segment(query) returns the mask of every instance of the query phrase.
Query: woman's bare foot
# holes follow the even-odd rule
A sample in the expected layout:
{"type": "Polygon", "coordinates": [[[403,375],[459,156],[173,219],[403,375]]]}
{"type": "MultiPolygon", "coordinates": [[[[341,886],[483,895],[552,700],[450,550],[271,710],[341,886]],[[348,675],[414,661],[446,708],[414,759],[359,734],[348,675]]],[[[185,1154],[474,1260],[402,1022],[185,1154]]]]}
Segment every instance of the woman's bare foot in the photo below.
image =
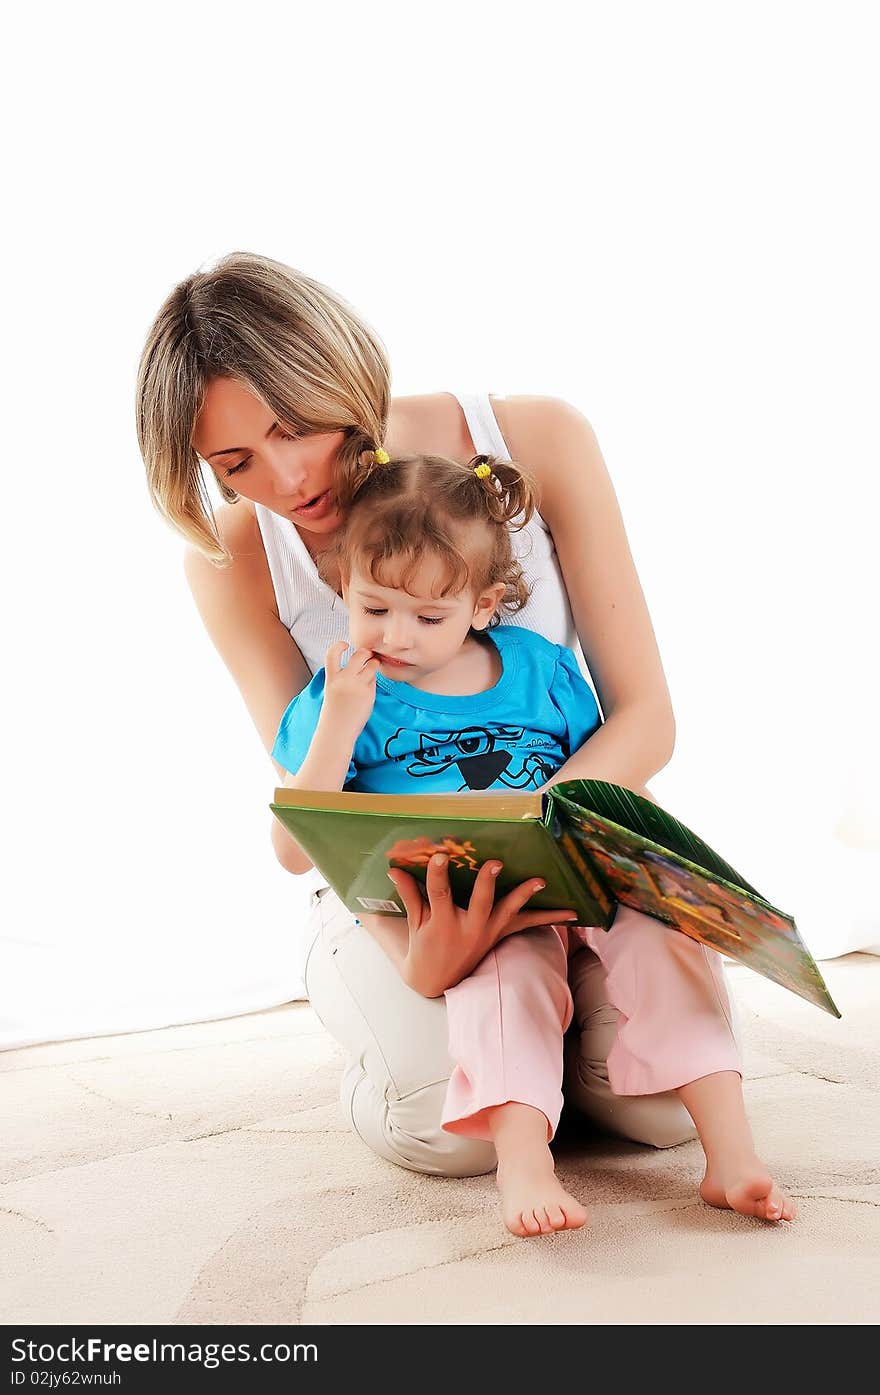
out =
{"type": "Polygon", "coordinates": [[[502,1201],[502,1215],[506,1226],[515,1236],[526,1237],[584,1226],[588,1216],[586,1209],[564,1189],[555,1174],[552,1155],[545,1145],[546,1157],[531,1156],[510,1160],[498,1166],[497,1181],[502,1201]]]}
{"type": "Polygon", "coordinates": [[[731,1209],[741,1214],[773,1222],[793,1220],[798,1212],[793,1199],[777,1185],[757,1156],[752,1154],[736,1161],[708,1166],[699,1190],[702,1199],[712,1206],[731,1209]]]}

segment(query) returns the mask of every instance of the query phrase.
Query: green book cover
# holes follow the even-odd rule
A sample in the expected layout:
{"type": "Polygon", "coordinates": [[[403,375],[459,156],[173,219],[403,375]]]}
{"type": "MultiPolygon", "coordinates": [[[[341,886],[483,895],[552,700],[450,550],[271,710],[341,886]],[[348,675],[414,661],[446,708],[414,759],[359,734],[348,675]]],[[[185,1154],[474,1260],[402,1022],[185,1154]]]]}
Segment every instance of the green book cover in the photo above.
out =
{"type": "Polygon", "coordinates": [[[547,886],[527,903],[529,909],[574,909],[582,926],[602,926],[611,933],[618,902],[638,909],[749,967],[836,1016],[841,1016],[792,918],[769,903],[708,845],[661,807],[619,786],[597,780],[564,781],[543,792],[427,795],[378,795],[277,788],[271,809],[353,914],[405,915],[387,872],[390,865],[405,869],[424,885],[427,860],[437,850],[448,854],[450,883],[456,904],[466,905],[479,868],[490,858],[504,863],[497,885],[500,896],[530,877],[542,877],[547,886]]]}

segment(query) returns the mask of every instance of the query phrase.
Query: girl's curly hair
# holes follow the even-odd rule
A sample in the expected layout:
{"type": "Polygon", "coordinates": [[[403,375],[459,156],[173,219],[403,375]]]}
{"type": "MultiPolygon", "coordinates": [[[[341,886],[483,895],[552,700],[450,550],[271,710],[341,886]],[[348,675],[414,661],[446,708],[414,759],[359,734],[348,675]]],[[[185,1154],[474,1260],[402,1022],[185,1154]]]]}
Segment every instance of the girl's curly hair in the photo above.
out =
{"type": "Polygon", "coordinates": [[[330,547],[318,556],[318,570],[328,583],[337,572],[346,580],[355,568],[370,576],[375,583],[409,587],[427,550],[442,561],[446,574],[440,595],[457,594],[467,588],[477,594],[501,581],[506,589],[491,624],[499,624],[501,610],[516,611],[525,606],[530,592],[511,546],[510,531],[525,527],[536,509],[536,484],[518,465],[480,454],[466,464],[438,455],[412,455],[386,460],[383,452],[363,451],[355,467],[338,475],[335,493],[344,519],[330,547]]]}

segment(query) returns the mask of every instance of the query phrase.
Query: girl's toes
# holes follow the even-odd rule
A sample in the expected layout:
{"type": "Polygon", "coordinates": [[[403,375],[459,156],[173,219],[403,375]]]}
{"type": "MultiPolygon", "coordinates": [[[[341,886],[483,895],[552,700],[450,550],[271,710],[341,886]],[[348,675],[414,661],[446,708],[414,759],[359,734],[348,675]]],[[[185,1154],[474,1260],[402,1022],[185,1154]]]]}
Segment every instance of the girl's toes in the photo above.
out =
{"type": "Polygon", "coordinates": [[[576,1202],[567,1206],[566,1215],[566,1225],[570,1228],[574,1229],[579,1228],[585,1224],[588,1218],[588,1214],[585,1208],[576,1202]]]}
{"type": "Polygon", "coordinates": [[[557,1231],[565,1228],[567,1223],[565,1214],[559,1205],[555,1205],[547,1208],[546,1213],[552,1229],[557,1231]]]}
{"type": "Polygon", "coordinates": [[[536,1235],[541,1233],[541,1225],[534,1211],[522,1213],[522,1219],[526,1235],[536,1235]]]}
{"type": "Polygon", "coordinates": [[[785,1199],[779,1188],[774,1185],[771,1189],[766,1199],[765,1213],[767,1220],[777,1221],[782,1219],[785,1199]]]}

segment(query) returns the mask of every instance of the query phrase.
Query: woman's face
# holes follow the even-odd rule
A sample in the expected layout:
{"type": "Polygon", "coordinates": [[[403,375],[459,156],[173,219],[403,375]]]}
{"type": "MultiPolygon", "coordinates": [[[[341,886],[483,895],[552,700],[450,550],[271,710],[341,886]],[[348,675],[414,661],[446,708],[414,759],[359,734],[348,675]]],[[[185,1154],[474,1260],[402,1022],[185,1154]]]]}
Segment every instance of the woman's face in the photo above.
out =
{"type": "Polygon", "coordinates": [[[330,493],[337,454],[346,436],[342,430],[295,438],[286,433],[283,426],[257,397],[235,379],[216,378],[209,382],[193,440],[197,453],[211,466],[218,478],[243,496],[284,517],[292,519],[299,529],[317,536],[332,534],[342,521],[330,493]]]}

